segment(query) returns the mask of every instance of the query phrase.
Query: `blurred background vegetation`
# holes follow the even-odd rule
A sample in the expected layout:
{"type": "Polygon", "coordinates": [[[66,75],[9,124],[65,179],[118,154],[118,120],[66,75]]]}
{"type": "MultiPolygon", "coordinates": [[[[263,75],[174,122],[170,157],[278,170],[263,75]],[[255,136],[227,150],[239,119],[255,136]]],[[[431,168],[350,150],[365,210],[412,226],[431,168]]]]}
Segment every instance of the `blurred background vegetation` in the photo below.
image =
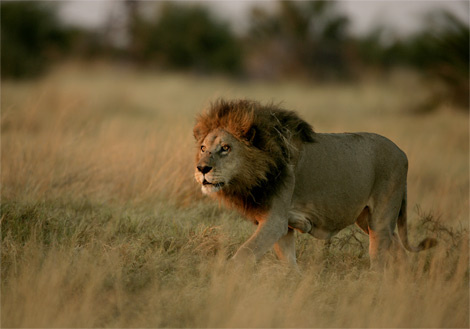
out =
{"type": "Polygon", "coordinates": [[[87,29],[63,24],[58,17],[59,2],[1,1],[1,73],[2,79],[21,79],[39,77],[53,64],[69,59],[89,61],[96,60],[115,61],[146,69],[188,71],[198,74],[224,74],[243,79],[301,79],[318,83],[330,83],[361,80],[377,74],[384,75],[400,68],[417,72],[429,86],[432,96],[413,110],[429,111],[445,103],[469,111],[469,24],[449,11],[437,10],[430,12],[422,29],[404,36],[390,36],[386,28],[380,26],[359,37],[351,32],[349,18],[334,1],[278,2],[272,10],[254,6],[248,18],[248,28],[241,33],[234,32],[229,23],[213,13],[202,2],[160,2],[150,3],[128,0],[115,4],[122,7],[122,22],[110,21],[100,29],[87,29]],[[124,26],[124,33],[118,38],[115,29],[118,24],[124,26]]]}

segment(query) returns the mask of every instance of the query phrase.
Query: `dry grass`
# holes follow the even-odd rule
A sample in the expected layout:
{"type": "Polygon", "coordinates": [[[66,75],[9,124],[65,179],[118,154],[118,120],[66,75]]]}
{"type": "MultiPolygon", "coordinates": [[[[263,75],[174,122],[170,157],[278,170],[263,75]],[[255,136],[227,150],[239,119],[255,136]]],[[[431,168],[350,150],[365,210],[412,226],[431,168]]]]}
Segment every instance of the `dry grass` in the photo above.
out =
{"type": "Polygon", "coordinates": [[[468,114],[446,108],[424,116],[411,115],[406,111],[428,96],[417,79],[402,75],[380,82],[338,86],[314,86],[291,82],[267,84],[169,74],[158,75],[99,66],[91,68],[68,65],[39,81],[19,83],[6,81],[2,85],[2,160],[1,327],[469,327],[469,262],[468,243],[469,157],[468,114]],[[439,246],[428,252],[410,255],[407,263],[400,263],[381,276],[368,271],[367,238],[355,228],[348,229],[326,243],[303,235],[297,236],[297,251],[302,274],[292,273],[277,262],[273,254],[268,254],[254,270],[233,272],[226,260],[254,229],[235,213],[223,209],[201,196],[192,179],[193,144],[192,127],[194,115],[212,99],[220,96],[254,98],[261,101],[282,101],[286,107],[297,110],[320,131],[373,131],[388,136],[404,149],[410,160],[409,184],[410,228],[412,242],[428,234],[440,239],[439,246]]]}

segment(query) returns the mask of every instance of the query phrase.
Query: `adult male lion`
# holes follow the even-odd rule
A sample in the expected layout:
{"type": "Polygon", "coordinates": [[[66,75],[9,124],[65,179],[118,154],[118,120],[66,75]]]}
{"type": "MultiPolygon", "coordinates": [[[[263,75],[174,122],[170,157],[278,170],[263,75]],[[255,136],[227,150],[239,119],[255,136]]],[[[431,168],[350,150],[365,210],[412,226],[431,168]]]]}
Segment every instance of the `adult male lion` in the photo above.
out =
{"type": "Polygon", "coordinates": [[[384,253],[399,242],[394,230],[398,223],[398,231],[402,244],[407,250],[416,252],[436,245],[436,240],[427,238],[416,247],[410,247],[407,236],[406,201],[407,157],[394,143],[382,136],[370,133],[353,133],[331,134],[315,133],[310,125],[301,119],[293,112],[281,109],[273,105],[264,106],[256,101],[244,100],[225,101],[219,100],[197,118],[193,133],[198,145],[196,160],[195,177],[204,193],[218,198],[235,207],[258,225],[256,233],[238,249],[233,259],[243,259],[253,256],[257,260],[273,246],[279,258],[293,264],[296,262],[293,228],[321,239],[328,239],[345,227],[355,223],[369,235],[370,244],[369,251],[372,266],[382,266],[384,253]]]}

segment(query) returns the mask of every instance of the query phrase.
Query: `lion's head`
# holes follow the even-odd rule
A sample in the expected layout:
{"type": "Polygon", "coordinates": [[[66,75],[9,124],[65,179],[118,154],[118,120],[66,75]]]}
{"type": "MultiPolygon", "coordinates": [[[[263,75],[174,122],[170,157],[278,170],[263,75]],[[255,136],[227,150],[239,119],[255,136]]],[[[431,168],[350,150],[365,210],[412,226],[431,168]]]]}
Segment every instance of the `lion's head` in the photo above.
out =
{"type": "Polygon", "coordinates": [[[314,133],[311,126],[297,116],[294,112],[283,110],[273,105],[264,106],[257,102],[246,100],[225,101],[219,100],[210,106],[210,108],[198,117],[194,130],[194,136],[197,142],[197,150],[195,172],[195,177],[201,188],[203,193],[222,198],[247,213],[255,209],[260,210],[269,207],[269,202],[272,196],[282,184],[288,164],[293,161],[297,154],[297,150],[300,142],[312,142],[314,138],[314,133]]]}

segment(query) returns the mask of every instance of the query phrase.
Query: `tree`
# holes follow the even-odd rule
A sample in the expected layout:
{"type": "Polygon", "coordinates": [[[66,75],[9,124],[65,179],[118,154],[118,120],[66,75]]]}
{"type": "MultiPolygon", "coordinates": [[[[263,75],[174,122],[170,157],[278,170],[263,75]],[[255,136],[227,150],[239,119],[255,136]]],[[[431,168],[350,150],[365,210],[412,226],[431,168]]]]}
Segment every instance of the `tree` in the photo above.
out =
{"type": "Polygon", "coordinates": [[[260,69],[262,75],[303,75],[318,80],[328,80],[348,77],[350,73],[347,62],[347,43],[348,39],[347,30],[349,23],[348,18],[337,11],[336,3],[331,1],[314,1],[302,2],[280,1],[276,12],[271,14],[259,8],[252,10],[250,34],[248,40],[252,65],[250,69],[256,74],[260,69]]]}
{"type": "Polygon", "coordinates": [[[388,69],[392,69],[398,66],[406,67],[421,73],[426,76],[426,80],[433,95],[426,104],[419,105],[421,111],[428,111],[433,109],[443,102],[450,102],[468,110],[469,106],[469,23],[461,20],[453,13],[443,10],[438,10],[429,13],[426,17],[427,24],[419,31],[407,37],[397,37],[386,44],[380,41],[386,29],[380,28],[373,31],[366,37],[357,41],[360,55],[365,67],[373,66],[388,69]],[[436,89],[435,81],[440,83],[436,89]]]}
{"type": "Polygon", "coordinates": [[[441,11],[430,14],[429,25],[426,29],[409,40],[407,44],[407,48],[409,53],[409,60],[412,65],[423,70],[432,77],[440,81],[446,87],[440,98],[449,100],[453,103],[460,105],[468,110],[469,106],[469,41],[470,35],[468,22],[464,22],[455,15],[447,11],[441,11]]]}

